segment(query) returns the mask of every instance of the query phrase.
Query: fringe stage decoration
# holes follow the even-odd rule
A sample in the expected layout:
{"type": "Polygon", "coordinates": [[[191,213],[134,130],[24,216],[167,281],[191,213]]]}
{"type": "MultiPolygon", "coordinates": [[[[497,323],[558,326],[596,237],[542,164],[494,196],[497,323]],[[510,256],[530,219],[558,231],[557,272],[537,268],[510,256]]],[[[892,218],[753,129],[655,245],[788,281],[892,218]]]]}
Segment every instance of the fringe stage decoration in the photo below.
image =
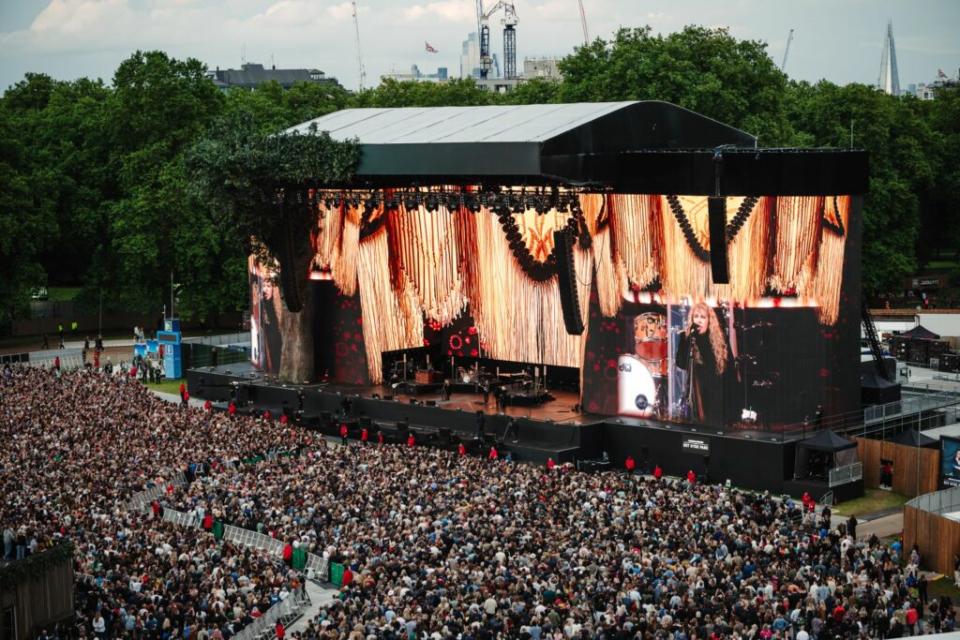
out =
{"type": "Polygon", "coordinates": [[[769,258],[770,199],[764,197],[752,202],[740,197],[727,197],[727,218],[728,258],[730,269],[730,284],[712,284],[709,256],[709,228],[707,198],[698,196],[663,197],[661,221],[663,245],[661,281],[664,295],[669,301],[716,299],[747,301],[761,297],[765,289],[769,258]],[[689,239],[670,203],[671,198],[689,222],[691,231],[689,239]]]}
{"type": "Polygon", "coordinates": [[[812,275],[811,270],[804,268],[811,259],[820,242],[823,197],[779,196],[776,200],[775,227],[772,250],[773,254],[772,272],[769,281],[770,286],[777,291],[784,292],[805,288],[804,277],[812,275]]]}
{"type": "Polygon", "coordinates": [[[431,213],[422,206],[408,210],[402,207],[390,228],[397,233],[396,244],[400,265],[414,291],[421,307],[428,319],[437,321],[443,326],[447,326],[462,313],[466,303],[462,282],[458,269],[458,259],[454,220],[449,211],[443,206],[431,213]]]}
{"type": "Polygon", "coordinates": [[[341,206],[327,208],[324,203],[320,203],[315,245],[316,252],[311,267],[317,271],[331,271],[335,251],[339,245],[342,231],[343,218],[341,206]]]}
{"type": "Polygon", "coordinates": [[[811,297],[817,304],[818,319],[822,325],[834,325],[838,319],[842,284],[846,237],[846,231],[849,227],[850,196],[836,196],[823,198],[823,229],[818,250],[812,254],[808,265],[809,275],[802,279],[802,290],[797,291],[802,295],[811,297]]]}
{"type": "Polygon", "coordinates": [[[455,235],[458,260],[458,267],[464,294],[473,317],[483,314],[483,307],[480,269],[479,268],[479,252],[477,234],[476,214],[469,211],[465,207],[461,207],[452,213],[455,235]]]}
{"type": "Polygon", "coordinates": [[[605,202],[608,196],[601,193],[580,193],[578,197],[581,209],[586,223],[591,234],[596,234],[599,230],[609,222],[609,212],[605,202]]]}
{"type": "MultiPolygon", "coordinates": [[[[596,284],[600,309],[602,314],[607,317],[613,317],[618,313],[622,305],[624,293],[627,289],[627,275],[622,263],[614,254],[613,247],[613,232],[611,226],[607,226],[593,235],[593,253],[596,284]]],[[[582,305],[585,299],[581,298],[582,305]]]]}
{"type": "Polygon", "coordinates": [[[612,195],[596,193],[579,195],[580,205],[587,228],[592,238],[592,247],[594,275],[601,312],[605,317],[613,317],[619,312],[623,301],[623,295],[627,288],[627,278],[623,264],[616,253],[611,221],[612,195]]]}
{"type": "Polygon", "coordinates": [[[424,326],[423,317],[412,287],[407,287],[398,293],[391,285],[391,266],[388,244],[388,235],[386,227],[382,227],[360,244],[358,276],[363,322],[363,331],[369,376],[373,384],[379,384],[383,382],[382,352],[422,346],[424,326]]]}
{"type": "Polygon", "coordinates": [[[339,241],[334,248],[331,263],[332,277],[338,288],[344,295],[350,297],[355,295],[357,287],[357,263],[359,248],[359,240],[361,211],[358,207],[343,205],[343,223],[339,241]]]}
{"type": "MultiPolygon", "coordinates": [[[[574,367],[582,366],[584,342],[588,333],[577,336],[567,334],[564,327],[558,286],[555,278],[538,283],[526,275],[514,258],[496,216],[487,211],[474,215],[479,273],[478,304],[473,305],[471,310],[486,351],[495,359],[574,367]]],[[[590,252],[576,248],[574,252],[577,281],[582,313],[586,323],[591,282],[592,263],[590,252]]]]}
{"type": "MultiPolygon", "coordinates": [[[[661,199],[657,196],[633,194],[614,194],[608,201],[611,205],[611,224],[616,242],[614,254],[622,264],[630,284],[644,288],[653,282],[659,274],[658,255],[663,244],[660,221],[661,211],[661,199]]],[[[668,251],[673,247],[667,247],[668,251]]]]}

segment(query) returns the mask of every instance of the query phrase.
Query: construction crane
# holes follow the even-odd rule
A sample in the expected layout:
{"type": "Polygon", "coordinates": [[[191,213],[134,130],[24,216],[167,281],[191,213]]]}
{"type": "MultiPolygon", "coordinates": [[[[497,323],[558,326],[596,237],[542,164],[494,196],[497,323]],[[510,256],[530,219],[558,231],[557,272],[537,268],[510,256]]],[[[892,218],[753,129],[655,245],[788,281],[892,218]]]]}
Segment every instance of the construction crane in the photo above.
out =
{"type": "Polygon", "coordinates": [[[360,37],[357,5],[356,0],[351,0],[352,10],[352,14],[355,30],[355,38],[359,78],[359,89],[362,91],[364,87],[366,73],[362,58],[361,44],[360,37]]]}
{"type": "Polygon", "coordinates": [[[782,72],[785,70],[785,65],[786,65],[794,33],[794,29],[791,28],[789,32],[784,54],[780,68],[782,72]]]}
{"type": "Polygon", "coordinates": [[[480,73],[482,80],[487,78],[493,62],[490,51],[490,38],[489,19],[493,14],[502,9],[504,13],[501,23],[504,28],[503,32],[504,60],[504,78],[512,79],[517,77],[516,64],[516,26],[518,22],[514,4],[508,1],[499,0],[488,10],[484,9],[482,0],[477,0],[478,30],[480,49],[480,73]]]}
{"type": "Polygon", "coordinates": [[[587,22],[583,2],[583,0],[578,0],[579,4],[579,8],[582,27],[584,40],[585,45],[589,44],[589,38],[587,22]]]}

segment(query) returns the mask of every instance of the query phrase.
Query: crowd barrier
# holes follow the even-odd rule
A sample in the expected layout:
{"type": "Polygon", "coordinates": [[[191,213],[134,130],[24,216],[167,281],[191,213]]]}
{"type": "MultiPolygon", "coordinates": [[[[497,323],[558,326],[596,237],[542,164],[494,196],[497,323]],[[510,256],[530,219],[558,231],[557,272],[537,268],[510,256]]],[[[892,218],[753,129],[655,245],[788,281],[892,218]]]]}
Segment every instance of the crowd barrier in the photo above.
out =
{"type": "Polygon", "coordinates": [[[272,607],[263,615],[255,620],[233,636],[233,640],[258,640],[262,638],[275,638],[275,625],[279,621],[286,627],[294,620],[299,617],[310,604],[309,598],[305,593],[291,592],[289,596],[272,607]]]}
{"type": "MultiPolygon", "coordinates": [[[[305,590],[301,593],[292,591],[288,597],[272,607],[262,616],[244,628],[234,636],[232,640],[258,640],[263,637],[273,637],[276,622],[280,621],[286,626],[301,615],[311,603],[305,590]]],[[[284,544],[278,540],[254,531],[226,524],[223,528],[223,539],[241,545],[265,551],[278,559],[282,558],[284,544]]],[[[326,582],[328,561],[317,554],[307,554],[305,572],[309,578],[326,582]]],[[[162,519],[178,526],[200,528],[201,524],[198,518],[192,514],[164,507],[162,519]]],[[[146,511],[149,503],[158,495],[156,491],[164,492],[166,487],[154,487],[134,496],[130,501],[130,505],[137,510],[146,511]]],[[[96,580],[91,576],[84,576],[92,581],[96,580]]]]}
{"type": "MultiPolygon", "coordinates": [[[[282,558],[284,543],[276,538],[248,529],[231,525],[222,526],[223,533],[222,539],[239,545],[264,551],[277,558],[282,558]]],[[[329,563],[327,559],[316,554],[307,553],[303,569],[309,578],[322,582],[329,582],[329,563]]],[[[196,515],[165,507],[161,518],[178,526],[197,528],[201,528],[201,521],[196,515]]],[[[132,509],[138,511],[149,511],[148,506],[153,500],[165,493],[165,487],[154,487],[134,496],[129,503],[132,509]]],[[[216,530],[219,523],[215,523],[216,530]]]]}

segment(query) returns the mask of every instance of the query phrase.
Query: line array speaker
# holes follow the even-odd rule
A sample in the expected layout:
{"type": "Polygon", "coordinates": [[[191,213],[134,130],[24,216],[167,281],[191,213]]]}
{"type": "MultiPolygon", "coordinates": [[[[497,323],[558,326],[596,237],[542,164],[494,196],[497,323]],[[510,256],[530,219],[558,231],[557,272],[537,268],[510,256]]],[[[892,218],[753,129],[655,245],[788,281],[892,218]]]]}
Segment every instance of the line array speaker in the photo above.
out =
{"type": "Polygon", "coordinates": [[[584,328],[580,307],[573,251],[574,238],[568,229],[560,231],[554,231],[554,238],[558,284],[564,322],[567,333],[573,335],[582,335],[584,328]]]}
{"type": "Polygon", "coordinates": [[[708,201],[711,271],[712,279],[715,284],[729,284],[729,274],[726,237],[726,198],[722,196],[709,196],[708,201]]]}

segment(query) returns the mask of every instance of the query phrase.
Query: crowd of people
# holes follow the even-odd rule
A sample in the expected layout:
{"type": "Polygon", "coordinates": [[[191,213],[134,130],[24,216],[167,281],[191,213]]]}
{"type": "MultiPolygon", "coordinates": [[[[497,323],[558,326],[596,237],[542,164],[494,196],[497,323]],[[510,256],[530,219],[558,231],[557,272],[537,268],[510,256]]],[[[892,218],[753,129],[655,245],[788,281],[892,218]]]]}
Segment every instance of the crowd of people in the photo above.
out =
{"type": "Polygon", "coordinates": [[[261,555],[223,543],[202,529],[178,528],[128,508],[129,495],[152,485],[168,487],[158,506],[259,531],[347,566],[338,597],[308,623],[303,640],[547,638],[667,638],[678,640],[717,638],[886,638],[955,628],[955,611],[949,599],[926,600],[917,552],[855,536],[801,504],[717,485],[616,471],[585,475],[566,465],[538,466],[424,447],[352,442],[335,446],[299,426],[168,404],[156,399],[135,381],[80,371],[55,378],[46,371],[23,369],[6,378],[0,402],[0,435],[6,443],[0,468],[0,525],[17,531],[26,555],[65,537],[74,540],[82,593],[80,629],[89,637],[227,637],[303,581],[298,572],[261,555]],[[293,455],[258,457],[265,450],[282,450],[293,455]],[[186,484],[170,483],[171,475],[185,471],[186,484]]]}
{"type": "Polygon", "coordinates": [[[265,611],[286,592],[302,587],[303,577],[265,554],[218,541],[202,530],[176,527],[130,506],[131,496],[153,486],[172,486],[171,479],[194,462],[214,468],[270,449],[310,443],[310,434],[281,428],[279,424],[180,407],[160,400],[133,379],[85,371],[57,372],[33,368],[6,368],[0,388],[0,493],[0,527],[4,538],[3,559],[17,561],[66,541],[73,543],[78,584],[76,623],[66,635],[90,638],[127,637],[159,638],[188,637],[227,638],[265,611]]]}

